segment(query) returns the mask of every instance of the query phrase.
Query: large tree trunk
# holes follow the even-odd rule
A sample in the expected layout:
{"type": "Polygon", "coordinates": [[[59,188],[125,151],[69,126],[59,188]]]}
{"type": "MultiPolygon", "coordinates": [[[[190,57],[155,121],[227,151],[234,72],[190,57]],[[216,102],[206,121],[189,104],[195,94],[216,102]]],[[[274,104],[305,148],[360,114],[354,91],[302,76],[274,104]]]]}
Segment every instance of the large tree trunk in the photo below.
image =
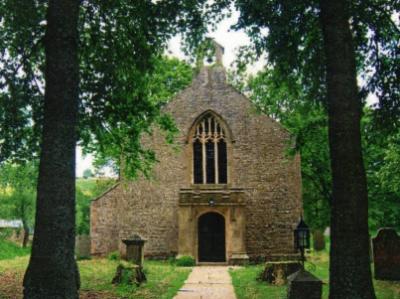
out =
{"type": "Polygon", "coordinates": [[[330,299],[370,299],[375,298],[371,275],[369,255],[368,210],[368,198],[365,171],[362,157],[360,129],[361,107],[356,78],[355,54],[349,22],[348,1],[344,0],[321,0],[321,20],[323,32],[327,71],[328,108],[329,118],[329,138],[333,184],[333,200],[331,208],[331,241],[330,264],[330,299]]]}
{"type": "Polygon", "coordinates": [[[77,25],[79,9],[79,0],[50,0],[47,13],[47,26],[45,38],[46,67],[45,72],[46,85],[45,92],[44,121],[41,149],[37,195],[37,203],[35,223],[35,229],[31,256],[28,268],[24,278],[24,298],[51,299],[61,299],[78,298],[79,280],[79,275],[74,257],[75,227],[75,149],[77,137],[78,83],[78,38],[77,25]]]}

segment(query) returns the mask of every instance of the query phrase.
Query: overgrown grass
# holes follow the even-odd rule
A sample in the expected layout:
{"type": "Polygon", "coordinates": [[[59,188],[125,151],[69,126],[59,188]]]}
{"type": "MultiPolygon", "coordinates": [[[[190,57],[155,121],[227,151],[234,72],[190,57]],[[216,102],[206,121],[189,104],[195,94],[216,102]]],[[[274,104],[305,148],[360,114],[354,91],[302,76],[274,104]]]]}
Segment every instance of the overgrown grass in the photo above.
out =
{"type": "MultiPolygon", "coordinates": [[[[287,286],[275,286],[262,281],[258,281],[257,279],[263,269],[263,265],[250,265],[245,267],[231,270],[230,272],[235,290],[238,299],[261,299],[266,298],[277,299],[286,298],[287,286]]],[[[329,281],[329,259],[327,251],[323,251],[316,253],[312,253],[306,266],[307,270],[311,272],[323,281],[323,299],[328,299],[329,289],[328,283],[329,281]]],[[[374,280],[374,285],[377,299],[400,299],[400,282],[396,282],[380,281],[374,280]]]]}
{"type": "MultiPolygon", "coordinates": [[[[190,268],[176,267],[168,262],[154,261],[145,261],[145,271],[148,281],[140,286],[130,285],[113,286],[111,282],[119,262],[105,259],[92,259],[78,262],[81,278],[81,298],[124,298],[129,299],[133,298],[142,299],[172,299],[181,287],[188,276],[191,270],[190,268]]],[[[23,274],[26,268],[28,261],[28,256],[7,260],[0,261],[0,298],[12,299],[21,298],[23,274]]]]}
{"type": "Polygon", "coordinates": [[[15,258],[15,257],[27,255],[30,253],[30,248],[22,248],[21,246],[9,241],[4,240],[0,238],[0,260],[11,259],[15,258]]]}
{"type": "Polygon", "coordinates": [[[115,294],[120,298],[157,299],[169,299],[174,297],[183,284],[191,270],[187,268],[177,267],[167,262],[159,261],[145,261],[144,271],[147,277],[147,282],[138,287],[135,285],[128,285],[112,286],[111,281],[118,265],[118,261],[112,261],[104,259],[93,259],[79,262],[80,271],[82,283],[81,287],[82,291],[87,290],[110,291],[115,294]]]}

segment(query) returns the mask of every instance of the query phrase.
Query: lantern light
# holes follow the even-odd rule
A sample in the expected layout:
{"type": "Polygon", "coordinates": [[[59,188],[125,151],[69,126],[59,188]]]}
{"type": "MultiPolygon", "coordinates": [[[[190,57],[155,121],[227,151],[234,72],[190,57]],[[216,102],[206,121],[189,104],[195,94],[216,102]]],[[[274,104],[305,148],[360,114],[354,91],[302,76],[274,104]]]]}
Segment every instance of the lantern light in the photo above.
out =
{"type": "Polygon", "coordinates": [[[301,253],[301,257],[303,265],[304,266],[305,257],[304,254],[305,249],[311,248],[310,247],[310,232],[309,228],[305,222],[304,221],[302,217],[301,217],[300,221],[297,227],[294,231],[294,239],[296,252],[298,249],[301,253]]]}

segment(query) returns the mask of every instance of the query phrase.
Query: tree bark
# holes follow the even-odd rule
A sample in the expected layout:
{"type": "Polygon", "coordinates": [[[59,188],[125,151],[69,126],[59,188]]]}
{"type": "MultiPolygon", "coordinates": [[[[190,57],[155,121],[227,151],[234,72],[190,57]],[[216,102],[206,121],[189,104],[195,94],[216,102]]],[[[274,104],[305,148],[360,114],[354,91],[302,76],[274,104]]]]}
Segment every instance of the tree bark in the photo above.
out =
{"type": "Polygon", "coordinates": [[[75,236],[75,149],[77,137],[78,87],[78,37],[77,26],[79,10],[79,0],[50,0],[48,5],[45,41],[46,66],[45,71],[46,86],[45,91],[44,115],[37,195],[37,203],[35,221],[35,230],[30,261],[24,279],[24,298],[50,299],[61,299],[78,298],[79,280],[79,274],[74,256],[75,236]]]}
{"type": "Polygon", "coordinates": [[[327,72],[327,88],[329,123],[329,138],[333,185],[333,199],[331,207],[331,240],[330,263],[330,299],[370,299],[375,298],[371,275],[369,254],[368,211],[368,199],[366,179],[361,149],[360,119],[362,105],[359,97],[356,77],[355,54],[349,22],[348,1],[344,0],[320,0],[321,13],[320,18],[322,24],[327,72]]]}

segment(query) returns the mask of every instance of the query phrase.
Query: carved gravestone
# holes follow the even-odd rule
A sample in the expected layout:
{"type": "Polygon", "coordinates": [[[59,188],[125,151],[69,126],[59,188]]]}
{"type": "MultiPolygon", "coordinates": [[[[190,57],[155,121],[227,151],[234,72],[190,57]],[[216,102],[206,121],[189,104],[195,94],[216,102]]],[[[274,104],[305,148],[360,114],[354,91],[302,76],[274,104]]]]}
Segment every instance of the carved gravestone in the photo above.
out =
{"type": "Polygon", "coordinates": [[[146,240],[142,239],[139,235],[135,234],[132,238],[124,239],[122,241],[126,247],[126,261],[121,261],[116,270],[116,273],[112,281],[113,284],[134,284],[139,285],[146,280],[146,276],[143,270],[144,256],[144,245],[146,240]]]}
{"type": "Polygon", "coordinates": [[[313,233],[313,246],[314,250],[319,251],[324,250],[325,248],[325,238],[323,232],[319,230],[315,230],[313,233]]]}
{"type": "Polygon", "coordinates": [[[382,280],[400,280],[400,238],[397,234],[395,230],[390,228],[383,228],[378,231],[377,236],[373,240],[373,254],[374,260],[375,278],[382,280]]]}
{"type": "Polygon", "coordinates": [[[144,257],[144,245],[146,241],[146,240],[142,239],[139,235],[135,235],[131,238],[122,240],[122,241],[126,246],[126,260],[132,262],[140,267],[144,266],[143,265],[144,257]]]}
{"type": "Polygon", "coordinates": [[[87,258],[91,257],[90,256],[90,251],[91,243],[90,236],[86,235],[77,235],[75,239],[75,254],[78,259],[87,258]]]}

